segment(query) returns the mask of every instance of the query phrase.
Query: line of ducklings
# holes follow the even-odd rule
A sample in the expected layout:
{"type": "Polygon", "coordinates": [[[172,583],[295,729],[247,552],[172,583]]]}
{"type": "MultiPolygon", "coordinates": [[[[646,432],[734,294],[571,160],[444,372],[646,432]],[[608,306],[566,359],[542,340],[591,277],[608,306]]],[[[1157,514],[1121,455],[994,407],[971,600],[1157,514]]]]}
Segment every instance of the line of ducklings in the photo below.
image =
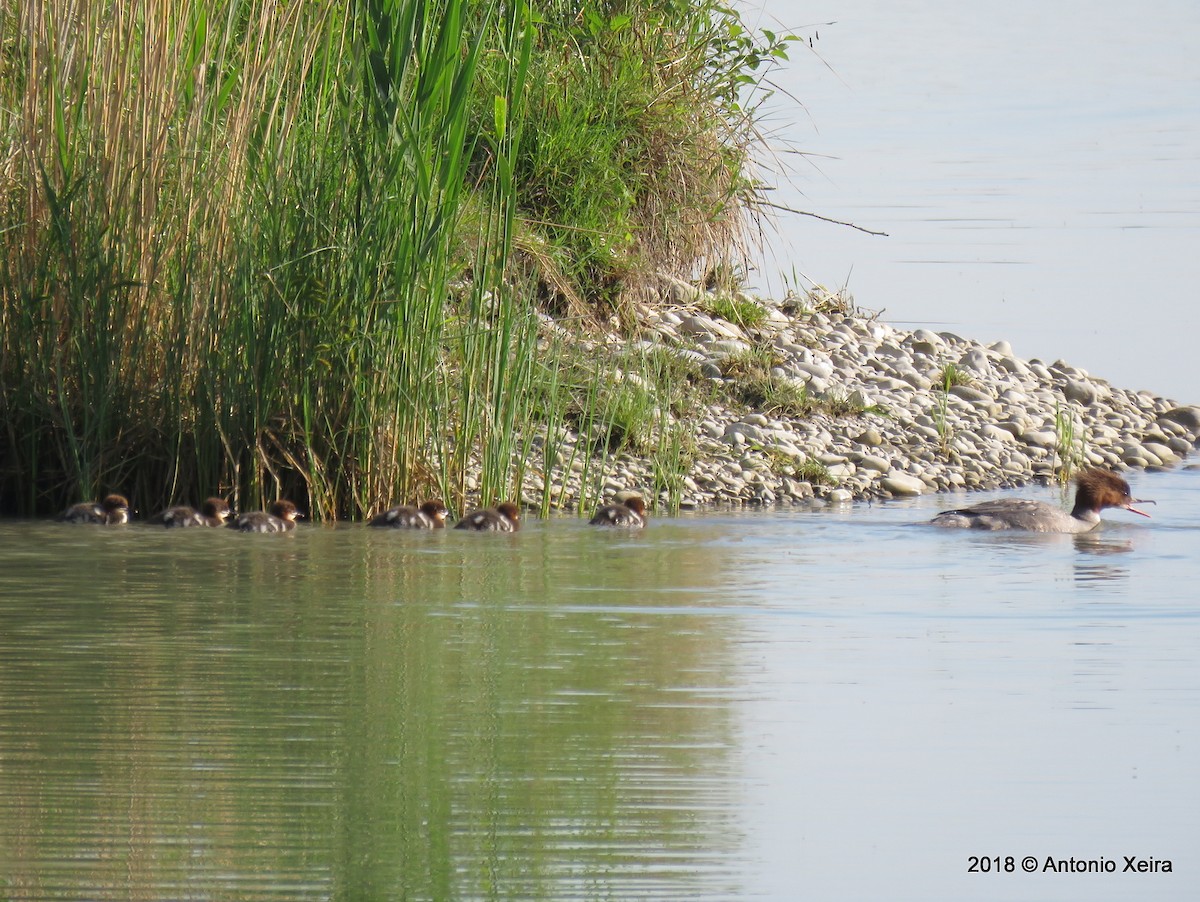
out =
{"type": "MultiPolygon", "coordinates": [[[[268,510],[237,514],[224,498],[210,497],[197,509],[187,506],[174,506],[151,518],[149,522],[169,528],[198,527],[226,527],[245,532],[273,533],[290,531],[304,515],[292,501],[282,499],[273,503],[268,510]]],[[[432,499],[418,506],[396,505],[370,519],[367,525],[372,527],[406,529],[444,529],[449,512],[440,499],[432,499]]],[[[61,513],[57,519],[64,522],[115,525],[129,522],[131,510],[128,500],[120,494],[109,494],[97,503],[87,502],[74,505],[61,513]]],[[[644,501],[640,495],[621,492],[613,503],[601,506],[590,520],[590,525],[620,528],[640,529],[646,525],[647,516],[644,501]]],[[[504,502],[494,507],[472,510],[458,521],[453,528],[484,532],[517,532],[521,527],[520,511],[516,503],[504,502]]]]}

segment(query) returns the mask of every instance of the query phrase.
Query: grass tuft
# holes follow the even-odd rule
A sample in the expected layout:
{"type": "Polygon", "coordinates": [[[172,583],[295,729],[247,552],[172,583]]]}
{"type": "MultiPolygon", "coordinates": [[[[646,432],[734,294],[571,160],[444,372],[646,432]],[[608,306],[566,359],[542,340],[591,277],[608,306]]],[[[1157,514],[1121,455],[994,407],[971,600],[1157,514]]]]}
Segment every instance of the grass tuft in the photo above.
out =
{"type": "Polygon", "coordinates": [[[1055,415],[1055,471],[1058,481],[1064,485],[1069,484],[1076,472],[1085,465],[1086,458],[1086,441],[1084,437],[1077,434],[1077,421],[1071,406],[1056,402],[1055,415]]]}
{"type": "Polygon", "coordinates": [[[942,390],[948,392],[953,386],[969,386],[973,384],[973,378],[968,371],[954,363],[948,362],[935,374],[934,381],[942,390]]]}
{"type": "Polygon", "coordinates": [[[768,315],[767,309],[754,300],[737,295],[711,295],[704,301],[704,307],[707,313],[719,317],[744,330],[753,330],[760,327],[767,321],[768,315]]]}

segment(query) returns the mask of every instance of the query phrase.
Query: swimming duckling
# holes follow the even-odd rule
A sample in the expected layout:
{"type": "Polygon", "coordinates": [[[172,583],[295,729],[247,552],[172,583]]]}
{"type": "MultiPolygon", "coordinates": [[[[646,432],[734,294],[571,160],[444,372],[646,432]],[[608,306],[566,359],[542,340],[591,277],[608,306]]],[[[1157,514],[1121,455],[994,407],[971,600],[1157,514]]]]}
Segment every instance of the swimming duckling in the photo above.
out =
{"type": "Polygon", "coordinates": [[[197,526],[216,527],[226,525],[226,521],[237,514],[223,498],[211,497],[203,502],[199,511],[187,505],[168,508],[153,521],[169,528],[177,528],[197,526]]]}
{"type": "Polygon", "coordinates": [[[413,529],[440,529],[445,527],[445,521],[448,511],[440,499],[433,499],[417,507],[407,505],[395,506],[369,520],[368,525],[374,527],[408,528],[413,529]]]}
{"type": "Polygon", "coordinates": [[[278,500],[271,505],[269,511],[256,511],[242,514],[227,525],[244,532],[274,533],[293,530],[296,525],[295,520],[305,515],[297,509],[295,504],[287,500],[278,500]]]}
{"type": "Polygon", "coordinates": [[[475,510],[467,514],[456,524],[455,529],[482,531],[513,532],[520,530],[519,511],[517,505],[511,502],[504,502],[493,508],[475,510]]]}
{"type": "Polygon", "coordinates": [[[57,520],[64,522],[108,525],[123,524],[129,522],[129,502],[124,496],[117,494],[109,494],[98,503],[85,502],[73,505],[58,515],[57,520]]]}
{"type": "Polygon", "coordinates": [[[619,495],[615,503],[600,507],[589,522],[590,525],[629,528],[645,528],[647,518],[644,500],[638,495],[628,495],[622,499],[619,495]]]}

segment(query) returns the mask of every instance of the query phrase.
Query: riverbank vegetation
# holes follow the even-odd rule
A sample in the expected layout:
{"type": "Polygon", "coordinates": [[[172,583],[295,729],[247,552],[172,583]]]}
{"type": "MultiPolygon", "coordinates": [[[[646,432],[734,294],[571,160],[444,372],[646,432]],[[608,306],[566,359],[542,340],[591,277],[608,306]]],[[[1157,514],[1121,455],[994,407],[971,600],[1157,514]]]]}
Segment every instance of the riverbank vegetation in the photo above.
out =
{"type": "Polygon", "coordinates": [[[752,173],[755,86],[785,51],[786,39],[750,32],[723,0],[588,4],[542,0],[533,7],[476,0],[338,0],[317,4],[238,0],[156,0],[138,5],[34,0],[0,10],[0,353],[0,505],[7,513],[45,513],[71,501],[120,489],[144,511],[220,492],[246,508],[282,494],[303,502],[314,518],[361,517],[383,504],[438,493],[454,506],[516,494],[530,466],[549,471],[560,429],[579,430],[600,457],[627,446],[662,460],[662,486],[668,492],[687,461],[687,439],[677,420],[679,375],[653,353],[635,353],[618,374],[604,361],[579,359],[577,337],[595,322],[630,323],[632,306],[656,295],[662,274],[697,280],[735,257],[762,192],[752,173]]]}

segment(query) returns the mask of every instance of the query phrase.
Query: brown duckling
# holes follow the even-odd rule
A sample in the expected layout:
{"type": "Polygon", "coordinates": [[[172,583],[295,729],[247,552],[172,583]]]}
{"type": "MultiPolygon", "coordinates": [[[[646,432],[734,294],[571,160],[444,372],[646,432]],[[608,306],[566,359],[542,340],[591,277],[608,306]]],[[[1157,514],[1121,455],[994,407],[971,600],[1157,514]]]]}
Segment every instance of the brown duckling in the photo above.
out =
{"type": "Polygon", "coordinates": [[[367,525],[374,527],[382,527],[420,529],[440,529],[445,527],[445,521],[448,511],[440,499],[433,499],[422,504],[418,507],[406,505],[395,506],[371,519],[367,525]]]}
{"type": "Polygon", "coordinates": [[[229,523],[229,527],[245,532],[273,533],[293,530],[296,525],[295,520],[304,516],[290,500],[278,500],[273,503],[268,511],[255,511],[242,514],[229,523]]]}
{"type": "Polygon", "coordinates": [[[482,531],[513,532],[520,530],[519,508],[513,502],[504,502],[494,508],[478,509],[467,514],[456,524],[455,529],[482,531]]]}
{"type": "Polygon", "coordinates": [[[124,496],[117,494],[109,494],[98,503],[86,502],[73,505],[58,515],[57,520],[64,522],[98,524],[105,525],[124,524],[129,521],[130,504],[124,496]]]}
{"type": "Polygon", "coordinates": [[[644,528],[647,520],[645,504],[641,496],[637,495],[628,495],[623,500],[618,499],[616,503],[600,507],[589,522],[590,525],[628,528],[644,528]]]}
{"type": "Polygon", "coordinates": [[[187,505],[171,507],[155,518],[154,522],[169,528],[177,528],[197,526],[208,527],[219,527],[225,525],[228,519],[236,514],[225,499],[211,496],[203,502],[199,511],[187,505]]]}

